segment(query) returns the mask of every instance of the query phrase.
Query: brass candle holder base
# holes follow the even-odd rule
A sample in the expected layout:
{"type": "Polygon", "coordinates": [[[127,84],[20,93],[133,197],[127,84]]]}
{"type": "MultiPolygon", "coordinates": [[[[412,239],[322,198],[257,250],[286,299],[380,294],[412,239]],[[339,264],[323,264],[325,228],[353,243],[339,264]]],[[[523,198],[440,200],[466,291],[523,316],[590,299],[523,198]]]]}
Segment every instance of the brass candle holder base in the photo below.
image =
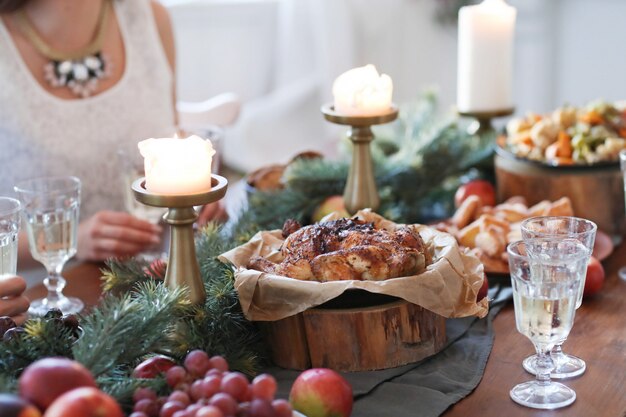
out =
{"type": "Polygon", "coordinates": [[[144,177],[138,179],[133,182],[132,187],[135,199],[141,203],[150,206],[168,208],[167,213],[162,217],[171,227],[170,248],[165,279],[166,286],[172,289],[184,286],[188,288],[188,296],[190,301],[195,304],[202,304],[206,297],[204,286],[196,256],[193,226],[198,217],[194,207],[214,202],[223,198],[226,193],[228,183],[226,179],[218,175],[211,175],[212,189],[209,191],[195,194],[179,195],[171,195],[153,194],[146,190],[144,177]]]}
{"type": "Polygon", "coordinates": [[[325,119],[333,123],[351,126],[348,135],[354,146],[351,165],[343,197],[346,210],[352,215],[361,209],[370,208],[374,211],[378,209],[380,201],[375,182],[370,146],[371,141],[375,138],[370,127],[373,125],[389,123],[398,117],[398,108],[394,105],[385,113],[369,116],[351,116],[336,112],[332,104],[327,104],[320,107],[325,119]]]}
{"type": "Polygon", "coordinates": [[[478,135],[494,130],[491,120],[497,117],[504,117],[513,114],[514,108],[513,108],[481,112],[463,112],[459,111],[458,114],[462,116],[476,119],[467,127],[467,133],[471,135],[478,135]]]}

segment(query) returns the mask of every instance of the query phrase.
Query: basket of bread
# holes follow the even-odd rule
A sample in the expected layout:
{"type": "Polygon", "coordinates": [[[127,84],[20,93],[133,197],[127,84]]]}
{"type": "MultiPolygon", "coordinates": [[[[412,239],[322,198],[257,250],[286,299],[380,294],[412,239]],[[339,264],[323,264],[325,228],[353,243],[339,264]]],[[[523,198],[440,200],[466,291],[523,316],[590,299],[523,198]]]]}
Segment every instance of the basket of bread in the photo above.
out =
{"type": "Polygon", "coordinates": [[[438,352],[445,344],[445,317],[485,316],[489,307],[486,299],[476,300],[484,279],[483,266],[476,256],[459,247],[454,237],[427,226],[396,224],[366,209],[349,218],[340,218],[336,214],[328,216],[319,223],[303,227],[293,221],[286,222],[282,230],[258,232],[249,242],[222,255],[220,259],[235,266],[235,284],[243,311],[249,319],[260,323],[271,348],[274,363],[287,368],[329,367],[345,371],[383,369],[417,361],[438,352]]]}

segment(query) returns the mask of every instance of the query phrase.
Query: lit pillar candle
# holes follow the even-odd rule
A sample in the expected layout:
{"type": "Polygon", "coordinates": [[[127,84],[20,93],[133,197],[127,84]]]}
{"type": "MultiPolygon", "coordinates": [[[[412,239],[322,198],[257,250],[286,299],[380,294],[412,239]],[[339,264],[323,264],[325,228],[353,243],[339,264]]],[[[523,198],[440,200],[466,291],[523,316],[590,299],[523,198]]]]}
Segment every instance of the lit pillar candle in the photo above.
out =
{"type": "Polygon", "coordinates": [[[172,195],[181,195],[205,192],[211,190],[211,161],[215,152],[210,141],[195,136],[184,139],[165,138],[159,139],[149,139],[139,142],[138,146],[141,154],[144,158],[144,163],[147,191],[157,194],[172,195]]]}
{"type": "Polygon", "coordinates": [[[333,85],[334,108],[337,113],[349,116],[367,116],[380,114],[388,112],[391,108],[392,96],[392,79],[386,74],[379,75],[376,69],[373,65],[365,65],[367,66],[352,69],[340,75],[335,81],[333,85]]]}
{"type": "Polygon", "coordinates": [[[481,4],[462,7],[459,12],[458,44],[457,105],[459,112],[477,112],[507,109],[513,107],[512,96],[513,45],[516,14],[516,9],[508,5],[502,0],[485,0],[481,4]]]}

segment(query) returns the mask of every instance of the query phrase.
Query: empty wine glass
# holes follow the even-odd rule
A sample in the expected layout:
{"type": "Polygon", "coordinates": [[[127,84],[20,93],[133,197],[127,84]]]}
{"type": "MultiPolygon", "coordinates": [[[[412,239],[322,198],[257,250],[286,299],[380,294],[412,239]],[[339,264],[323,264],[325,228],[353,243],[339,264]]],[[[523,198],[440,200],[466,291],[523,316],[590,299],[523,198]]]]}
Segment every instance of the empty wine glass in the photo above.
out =
{"type": "Polygon", "coordinates": [[[511,243],[507,249],[514,299],[514,306],[517,330],[532,341],[537,353],[534,365],[536,372],[536,380],[517,384],[510,392],[510,397],[516,402],[524,406],[541,409],[554,409],[566,406],[574,402],[577,394],[565,385],[550,380],[550,375],[555,366],[550,351],[556,342],[566,339],[572,326],[575,314],[575,308],[581,277],[581,270],[586,269],[587,249],[576,239],[557,239],[543,238],[511,243]],[[530,247],[537,256],[529,256],[530,247]]]}
{"type": "MultiPolygon", "coordinates": [[[[597,228],[596,224],[586,219],[564,216],[542,216],[524,220],[521,225],[522,236],[523,240],[546,237],[566,239],[570,238],[580,241],[587,250],[587,257],[585,262],[588,262],[593,250],[597,228]]],[[[553,359],[555,363],[555,367],[551,375],[552,378],[558,379],[574,377],[582,374],[586,369],[586,363],[580,358],[563,352],[561,345],[565,342],[565,338],[556,343],[551,353],[553,359]]],[[[586,272],[586,268],[581,271],[582,276],[578,290],[576,301],[576,308],[580,308],[582,301],[586,272]]],[[[537,361],[535,355],[526,358],[523,362],[524,369],[534,375],[536,371],[533,364],[537,361]]]]}
{"type": "MultiPolygon", "coordinates": [[[[626,206],[626,149],[622,149],[622,150],[619,154],[619,158],[620,164],[622,168],[622,173],[624,176],[624,203],[626,206]]],[[[619,269],[618,274],[621,279],[626,280],[626,266],[624,266],[619,269]]]]}
{"type": "Polygon", "coordinates": [[[43,280],[48,292],[45,298],[32,301],[29,313],[35,315],[44,315],[50,308],[58,308],[64,313],[76,313],[82,310],[84,305],[82,301],[76,298],[63,296],[63,291],[67,281],[60,275],[66,261],[75,255],[77,247],[77,233],[80,203],[80,191],[81,185],[79,179],[74,177],[52,177],[27,180],[19,183],[14,187],[23,206],[30,249],[33,258],[42,263],[48,272],[48,276],[43,280]]]}
{"type": "Polygon", "coordinates": [[[15,199],[7,197],[0,197],[0,277],[4,275],[15,275],[17,267],[17,242],[20,220],[20,210],[21,206],[19,201],[15,199]]]}

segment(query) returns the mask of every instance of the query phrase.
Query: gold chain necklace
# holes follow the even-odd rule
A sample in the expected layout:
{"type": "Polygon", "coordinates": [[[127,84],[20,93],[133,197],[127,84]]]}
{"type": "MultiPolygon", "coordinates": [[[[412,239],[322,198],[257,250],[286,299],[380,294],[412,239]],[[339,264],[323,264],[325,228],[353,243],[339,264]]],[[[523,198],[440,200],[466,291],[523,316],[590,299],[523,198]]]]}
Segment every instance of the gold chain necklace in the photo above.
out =
{"type": "Polygon", "coordinates": [[[108,2],[104,0],[102,4],[94,36],[91,42],[80,50],[69,52],[58,51],[48,45],[37,32],[28,18],[23,8],[16,12],[16,22],[20,30],[40,54],[50,61],[44,65],[44,77],[51,86],[56,88],[67,87],[77,96],[84,98],[90,96],[97,89],[99,80],[109,76],[111,63],[108,58],[103,55],[101,51],[106,29],[106,24],[109,12],[108,2]]]}

